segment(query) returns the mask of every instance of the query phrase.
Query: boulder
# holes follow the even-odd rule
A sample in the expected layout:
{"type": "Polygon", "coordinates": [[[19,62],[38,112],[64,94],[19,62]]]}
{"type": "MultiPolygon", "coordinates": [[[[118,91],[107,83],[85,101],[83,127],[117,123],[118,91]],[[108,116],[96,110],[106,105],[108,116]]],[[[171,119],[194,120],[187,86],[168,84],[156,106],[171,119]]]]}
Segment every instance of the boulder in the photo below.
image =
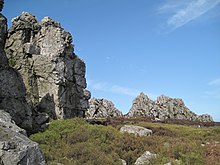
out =
{"type": "Polygon", "coordinates": [[[213,122],[212,116],[208,115],[203,115],[199,116],[193,112],[188,109],[185,105],[183,100],[178,98],[171,98],[167,96],[162,95],[158,97],[156,101],[152,101],[148,96],[143,93],[139,93],[141,94],[134,99],[134,100],[131,108],[127,115],[128,117],[145,116],[150,117],[156,120],[161,121],[168,119],[181,119],[194,121],[213,122]]]}
{"type": "Polygon", "coordinates": [[[120,132],[124,133],[125,132],[130,133],[128,134],[132,134],[140,136],[148,136],[152,135],[152,130],[139,126],[130,125],[126,125],[120,128],[120,132]]]}
{"type": "Polygon", "coordinates": [[[38,144],[30,140],[26,135],[26,131],[20,128],[16,125],[15,124],[10,115],[6,112],[2,110],[0,110],[0,164],[3,165],[18,165],[16,164],[25,165],[45,165],[45,161],[39,148],[38,144]]]}
{"type": "Polygon", "coordinates": [[[127,165],[126,161],[122,159],[121,158],[122,164],[123,165],[127,165]]]}
{"type": "Polygon", "coordinates": [[[20,15],[12,20],[12,26],[9,30],[5,46],[5,50],[8,58],[10,66],[18,70],[22,77],[26,88],[27,98],[29,104],[35,111],[48,114],[51,119],[63,119],[75,117],[84,117],[85,113],[89,106],[88,101],[90,98],[90,92],[85,90],[86,86],[85,72],[86,68],[85,63],[74,52],[74,46],[72,43],[72,36],[61,27],[60,23],[46,16],[40,23],[31,13],[24,12],[20,15]]]}
{"type": "Polygon", "coordinates": [[[112,102],[105,99],[99,99],[93,98],[89,100],[89,107],[90,107],[86,112],[86,117],[89,118],[99,118],[116,117],[122,117],[123,115],[121,111],[117,109],[113,103],[112,102]]]}
{"type": "Polygon", "coordinates": [[[142,165],[153,164],[151,162],[156,158],[156,154],[153,154],[148,151],[147,151],[136,160],[135,165],[142,165]]]}

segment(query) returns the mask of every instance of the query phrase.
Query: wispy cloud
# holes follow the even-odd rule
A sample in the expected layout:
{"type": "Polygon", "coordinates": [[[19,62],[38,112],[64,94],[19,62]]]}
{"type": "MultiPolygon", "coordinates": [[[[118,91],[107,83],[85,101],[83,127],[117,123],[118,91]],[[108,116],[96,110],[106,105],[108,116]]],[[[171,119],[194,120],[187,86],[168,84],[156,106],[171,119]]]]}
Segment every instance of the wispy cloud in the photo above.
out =
{"type": "Polygon", "coordinates": [[[209,82],[209,85],[214,86],[220,86],[220,78],[213,80],[209,82]]]}
{"type": "MultiPolygon", "coordinates": [[[[109,83],[103,82],[92,80],[87,80],[88,84],[88,88],[92,89],[93,90],[101,91],[106,92],[117,94],[130,96],[135,97],[144,91],[142,91],[138,89],[135,89],[123,86],[115,85],[113,85],[109,83]]],[[[156,97],[156,95],[146,92],[145,94],[147,94],[150,98],[155,99],[156,97]]]]}
{"type": "Polygon", "coordinates": [[[186,0],[183,2],[178,1],[174,1],[170,0],[170,1],[159,8],[159,12],[160,14],[165,13],[172,13],[172,15],[167,19],[166,23],[166,27],[172,29],[170,30],[174,30],[181,27],[190,22],[197,19],[198,18],[214,8],[220,4],[220,0],[186,0]]]}
{"type": "Polygon", "coordinates": [[[220,78],[218,78],[216,79],[211,81],[207,84],[211,87],[210,88],[209,90],[205,92],[207,96],[208,95],[210,97],[214,98],[219,100],[220,98],[220,78]]]}

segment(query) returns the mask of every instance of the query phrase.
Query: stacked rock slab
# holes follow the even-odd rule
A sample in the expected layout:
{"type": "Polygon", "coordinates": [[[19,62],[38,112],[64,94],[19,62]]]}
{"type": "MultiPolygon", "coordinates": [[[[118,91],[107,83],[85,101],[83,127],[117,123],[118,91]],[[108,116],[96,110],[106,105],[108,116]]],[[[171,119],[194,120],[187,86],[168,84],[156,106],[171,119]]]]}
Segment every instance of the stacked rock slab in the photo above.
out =
{"type": "MultiPolygon", "coordinates": [[[[12,117],[13,120],[21,127],[27,130],[31,130],[32,128],[32,111],[30,107],[28,105],[26,99],[26,90],[21,76],[19,72],[11,67],[9,66],[7,57],[6,56],[4,49],[7,31],[7,20],[0,12],[0,109],[2,109],[9,113],[12,117]]],[[[0,1],[0,10],[1,12],[2,8],[3,1],[0,1]]]]}
{"type": "Polygon", "coordinates": [[[123,115],[121,111],[117,109],[113,103],[112,102],[105,99],[101,99],[93,98],[89,100],[89,106],[90,106],[87,112],[86,113],[86,117],[89,118],[99,118],[116,117],[122,117],[123,115]]]}
{"type": "Polygon", "coordinates": [[[185,105],[182,99],[176,98],[172,98],[162,95],[158,97],[156,101],[153,101],[147,96],[143,93],[140,94],[140,95],[136,97],[133,101],[132,107],[127,115],[130,117],[143,116],[151,117],[157,119],[161,120],[170,119],[181,119],[195,121],[212,122],[213,120],[211,116],[206,114],[204,115],[198,115],[189,110],[185,105]]]}
{"type": "Polygon", "coordinates": [[[24,11],[21,15],[12,20],[12,26],[9,30],[6,42],[5,50],[9,60],[9,63],[12,67],[17,69],[22,76],[27,90],[27,99],[30,105],[37,111],[42,113],[46,113],[53,119],[64,119],[78,116],[83,117],[89,105],[88,101],[90,98],[90,92],[86,90],[85,67],[85,63],[73,53],[74,49],[72,43],[72,36],[62,28],[60,24],[48,17],[46,17],[39,23],[34,16],[24,11]]]}

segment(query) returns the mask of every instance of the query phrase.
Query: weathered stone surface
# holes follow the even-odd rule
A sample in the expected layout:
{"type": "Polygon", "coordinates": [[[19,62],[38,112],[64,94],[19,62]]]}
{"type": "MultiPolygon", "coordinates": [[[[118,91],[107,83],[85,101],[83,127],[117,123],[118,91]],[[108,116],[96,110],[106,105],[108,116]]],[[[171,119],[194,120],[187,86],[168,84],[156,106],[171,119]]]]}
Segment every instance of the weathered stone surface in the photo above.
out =
{"type": "Polygon", "coordinates": [[[12,119],[12,118],[9,113],[5,112],[4,110],[0,110],[0,127],[2,127],[10,129],[15,132],[20,133],[26,136],[27,135],[25,130],[17,126],[13,120],[12,119]]]}
{"type": "Polygon", "coordinates": [[[14,124],[9,114],[3,111],[0,111],[0,164],[3,165],[19,165],[17,164],[24,165],[45,165],[45,161],[39,148],[37,143],[34,142],[29,139],[28,138],[28,137],[24,135],[25,131],[14,124]]]}
{"type": "Polygon", "coordinates": [[[180,119],[196,121],[197,120],[207,122],[212,122],[213,120],[211,116],[209,115],[203,115],[199,116],[188,109],[185,105],[182,99],[175,98],[171,98],[163,95],[159,96],[155,102],[150,99],[143,93],[140,94],[140,95],[135,98],[133,102],[132,107],[127,115],[130,117],[141,116],[146,116],[151,117],[157,120],[174,119],[180,119]]]}
{"type": "Polygon", "coordinates": [[[156,158],[156,154],[153,154],[148,151],[147,151],[136,160],[135,165],[142,165],[151,164],[152,161],[156,158]]]}
{"type": "Polygon", "coordinates": [[[120,128],[120,132],[124,133],[125,132],[130,133],[128,134],[132,134],[140,136],[148,136],[152,135],[152,130],[139,126],[130,125],[126,125],[120,128]]]}
{"type": "Polygon", "coordinates": [[[116,117],[121,117],[123,116],[122,112],[118,110],[112,102],[105,99],[99,99],[93,98],[89,100],[89,107],[90,107],[86,113],[86,117],[89,118],[99,118],[116,117]]]}
{"type": "Polygon", "coordinates": [[[16,70],[12,68],[8,65],[8,61],[4,51],[5,42],[7,30],[7,21],[5,17],[1,14],[0,15],[0,109],[3,109],[11,115],[13,120],[17,123],[16,124],[25,129],[30,130],[32,129],[32,112],[26,101],[26,92],[24,84],[21,76],[16,70]]]}
{"type": "Polygon", "coordinates": [[[88,102],[91,94],[85,90],[86,86],[85,71],[85,64],[79,57],[74,54],[74,49],[72,43],[72,36],[62,28],[60,24],[48,17],[46,17],[39,23],[36,17],[24,11],[21,15],[12,20],[12,27],[9,29],[5,47],[5,51],[9,59],[9,64],[13,67],[17,69],[22,76],[27,90],[27,99],[30,105],[37,111],[48,114],[53,119],[61,119],[70,118],[78,116],[83,117],[89,105],[88,102]]]}

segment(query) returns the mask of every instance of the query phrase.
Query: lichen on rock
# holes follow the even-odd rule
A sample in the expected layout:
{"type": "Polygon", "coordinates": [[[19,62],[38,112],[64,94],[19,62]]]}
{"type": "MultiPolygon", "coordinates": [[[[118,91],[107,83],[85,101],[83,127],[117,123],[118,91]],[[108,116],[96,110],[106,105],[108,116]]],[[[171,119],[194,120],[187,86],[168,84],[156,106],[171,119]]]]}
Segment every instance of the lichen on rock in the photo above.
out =
{"type": "Polygon", "coordinates": [[[72,43],[72,36],[61,27],[60,23],[57,22],[46,16],[40,23],[36,18],[36,17],[24,11],[21,15],[12,20],[12,27],[9,29],[5,47],[6,53],[14,68],[16,68],[22,76],[27,90],[27,99],[32,108],[42,113],[47,113],[53,119],[63,119],[75,117],[83,117],[89,105],[88,102],[88,91],[85,90],[86,86],[85,71],[86,71],[85,64],[74,52],[74,46],[72,43]]]}

